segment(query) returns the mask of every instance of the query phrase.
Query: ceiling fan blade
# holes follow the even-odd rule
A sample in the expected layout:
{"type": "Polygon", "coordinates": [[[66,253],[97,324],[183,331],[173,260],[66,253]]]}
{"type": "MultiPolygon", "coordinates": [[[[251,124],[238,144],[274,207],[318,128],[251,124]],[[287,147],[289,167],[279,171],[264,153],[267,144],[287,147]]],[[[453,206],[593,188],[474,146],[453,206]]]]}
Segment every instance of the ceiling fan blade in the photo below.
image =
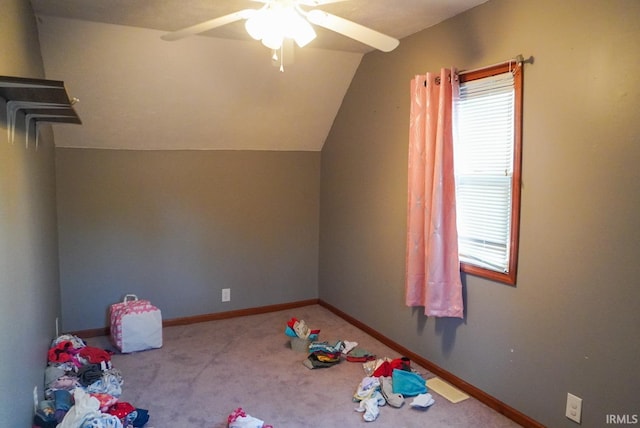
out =
{"type": "MultiPolygon", "coordinates": [[[[299,5],[312,6],[312,7],[319,6],[326,4],[341,2],[346,1],[348,0],[295,0],[295,3],[299,5]]],[[[274,1],[272,0],[251,0],[251,1],[263,3],[268,3],[274,1]]]]}
{"type": "Polygon", "coordinates": [[[307,17],[309,21],[317,25],[336,32],[373,47],[384,52],[389,52],[396,48],[399,44],[399,40],[369,28],[348,20],[328,13],[321,10],[314,9],[308,12],[307,17]]]}
{"type": "Polygon", "coordinates": [[[246,9],[216,18],[188,27],[172,32],[167,33],[161,36],[161,39],[168,41],[173,41],[197,34],[225,25],[238,21],[242,19],[247,19],[255,13],[258,9],[246,9]]]}
{"type": "Polygon", "coordinates": [[[298,0],[298,4],[302,4],[302,5],[315,7],[317,6],[321,6],[327,4],[335,3],[345,1],[347,0],[298,0]]]}

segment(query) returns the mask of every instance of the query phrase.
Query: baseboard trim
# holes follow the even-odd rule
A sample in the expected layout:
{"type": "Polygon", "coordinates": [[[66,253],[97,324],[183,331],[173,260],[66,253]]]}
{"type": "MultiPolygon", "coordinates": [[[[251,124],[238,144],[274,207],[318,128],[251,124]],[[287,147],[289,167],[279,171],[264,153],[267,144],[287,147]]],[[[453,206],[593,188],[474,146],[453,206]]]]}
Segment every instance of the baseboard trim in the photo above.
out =
{"type": "Polygon", "coordinates": [[[83,330],[73,331],[66,333],[69,334],[74,335],[84,339],[100,336],[108,336],[110,332],[109,327],[100,327],[102,328],[89,329],[83,330]]]}
{"type": "MultiPolygon", "coordinates": [[[[186,325],[203,322],[226,319],[250,315],[254,315],[291,309],[318,304],[320,299],[309,299],[300,301],[249,308],[185,317],[163,320],[163,327],[186,325]]],[[[100,328],[91,329],[69,332],[81,338],[88,338],[100,336],[108,336],[110,333],[110,327],[104,327],[100,328]]]]}
{"type": "Polygon", "coordinates": [[[410,359],[439,377],[468,394],[489,407],[508,418],[526,428],[545,428],[545,426],[524,414],[451,373],[432,362],[406,348],[365,324],[323,300],[319,299],[318,304],[324,307],[351,324],[367,333],[387,346],[410,359]]]}
{"type": "Polygon", "coordinates": [[[217,320],[267,313],[291,309],[312,305],[319,304],[319,299],[310,299],[301,301],[257,307],[208,314],[179,318],[163,321],[163,327],[184,325],[217,320]]]}

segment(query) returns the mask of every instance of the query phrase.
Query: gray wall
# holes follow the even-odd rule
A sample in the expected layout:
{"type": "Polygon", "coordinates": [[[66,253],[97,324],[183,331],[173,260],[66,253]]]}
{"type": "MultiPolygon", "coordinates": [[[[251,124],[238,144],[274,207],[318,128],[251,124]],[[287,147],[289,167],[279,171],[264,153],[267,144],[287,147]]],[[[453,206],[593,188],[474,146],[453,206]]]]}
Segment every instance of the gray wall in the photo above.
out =
{"type": "MultiPolygon", "coordinates": [[[[26,150],[22,131],[17,133],[15,145],[7,141],[5,103],[0,99],[0,356],[0,427],[26,427],[31,425],[33,403],[32,394],[34,386],[38,386],[39,393],[42,398],[43,374],[47,359],[47,351],[55,332],[55,319],[59,316],[60,300],[58,281],[57,236],[56,232],[54,154],[51,130],[46,126],[42,128],[38,151],[32,145],[26,150]]],[[[37,78],[43,78],[44,74],[35,20],[29,2],[24,0],[2,0],[0,19],[0,75],[37,78]]]]}
{"type": "MultiPolygon", "coordinates": [[[[64,329],[105,327],[107,305],[132,291],[161,305],[166,319],[311,298],[320,297],[453,373],[550,427],[574,427],[563,415],[567,391],[584,398],[583,427],[603,427],[606,413],[636,414],[640,356],[638,326],[640,230],[640,169],[638,68],[640,1],[590,1],[492,0],[474,10],[403,40],[399,48],[390,54],[372,53],[364,57],[322,153],[321,182],[319,153],[225,152],[153,152],[56,150],[64,329]],[[403,305],[409,81],[413,75],[451,65],[467,69],[497,62],[519,53],[536,57],[525,72],[524,178],[519,278],[515,288],[468,276],[464,278],[467,308],[465,321],[430,319],[403,305]],[[232,288],[232,302],[220,303],[220,288],[232,288]]],[[[46,353],[60,306],[56,228],[56,179],[50,129],[44,128],[38,151],[7,143],[4,122],[0,128],[0,355],[6,356],[0,366],[0,426],[29,427],[32,388],[41,385],[46,353]]],[[[3,0],[0,18],[0,75],[43,77],[35,22],[27,0],[3,0]]]]}
{"type": "Polygon", "coordinates": [[[320,152],[210,151],[126,151],[58,148],[56,152],[63,327],[66,332],[107,326],[107,307],[129,292],[150,300],[162,310],[164,319],[168,319],[317,298],[320,152]],[[231,302],[221,303],[222,288],[231,288],[231,302]]]}
{"type": "Polygon", "coordinates": [[[389,54],[373,53],[365,56],[353,81],[322,152],[320,267],[320,297],[463,379],[550,427],[576,427],[564,416],[567,391],[583,398],[583,427],[605,427],[606,414],[640,414],[637,393],[640,380],[640,320],[638,279],[640,275],[640,167],[640,85],[637,74],[640,67],[640,2],[634,0],[590,1],[492,0],[464,14],[402,40],[399,48],[389,54]],[[524,67],[524,147],[520,258],[516,288],[470,276],[463,277],[466,314],[464,321],[426,318],[420,310],[404,306],[404,270],[409,99],[409,82],[414,75],[448,66],[469,69],[499,62],[519,54],[535,56],[535,63],[524,67]]]}

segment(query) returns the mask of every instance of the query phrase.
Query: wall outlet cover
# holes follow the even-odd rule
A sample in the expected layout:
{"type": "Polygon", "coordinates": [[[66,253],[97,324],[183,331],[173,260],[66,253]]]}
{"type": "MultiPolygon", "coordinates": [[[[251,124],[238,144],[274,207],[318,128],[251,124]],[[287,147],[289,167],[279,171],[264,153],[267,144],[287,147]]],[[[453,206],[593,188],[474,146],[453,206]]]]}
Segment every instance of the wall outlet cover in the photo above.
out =
{"type": "Polygon", "coordinates": [[[575,422],[581,423],[582,399],[568,392],[567,396],[566,413],[566,417],[575,422]]]}

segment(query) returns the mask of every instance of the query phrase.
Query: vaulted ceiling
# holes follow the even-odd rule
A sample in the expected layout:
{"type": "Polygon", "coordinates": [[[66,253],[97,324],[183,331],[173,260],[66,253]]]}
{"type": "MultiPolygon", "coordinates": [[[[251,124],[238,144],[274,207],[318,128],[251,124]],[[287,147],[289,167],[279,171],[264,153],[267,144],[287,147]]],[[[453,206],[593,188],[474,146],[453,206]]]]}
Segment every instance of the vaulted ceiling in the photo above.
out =
{"type": "MultiPolygon", "coordinates": [[[[75,107],[84,125],[54,125],[56,145],[61,147],[136,149],[293,150],[320,151],[361,59],[373,48],[338,34],[315,27],[318,37],[305,47],[286,52],[284,73],[272,64],[271,51],[247,36],[241,21],[178,41],[169,42],[159,39],[162,34],[243,9],[260,7],[262,3],[246,0],[31,0],[37,18],[46,78],[64,81],[70,96],[80,99],[75,107]]],[[[401,39],[482,3],[487,0],[346,0],[323,5],[320,9],[401,39]]],[[[393,52],[376,54],[393,56],[393,52]]]]}

